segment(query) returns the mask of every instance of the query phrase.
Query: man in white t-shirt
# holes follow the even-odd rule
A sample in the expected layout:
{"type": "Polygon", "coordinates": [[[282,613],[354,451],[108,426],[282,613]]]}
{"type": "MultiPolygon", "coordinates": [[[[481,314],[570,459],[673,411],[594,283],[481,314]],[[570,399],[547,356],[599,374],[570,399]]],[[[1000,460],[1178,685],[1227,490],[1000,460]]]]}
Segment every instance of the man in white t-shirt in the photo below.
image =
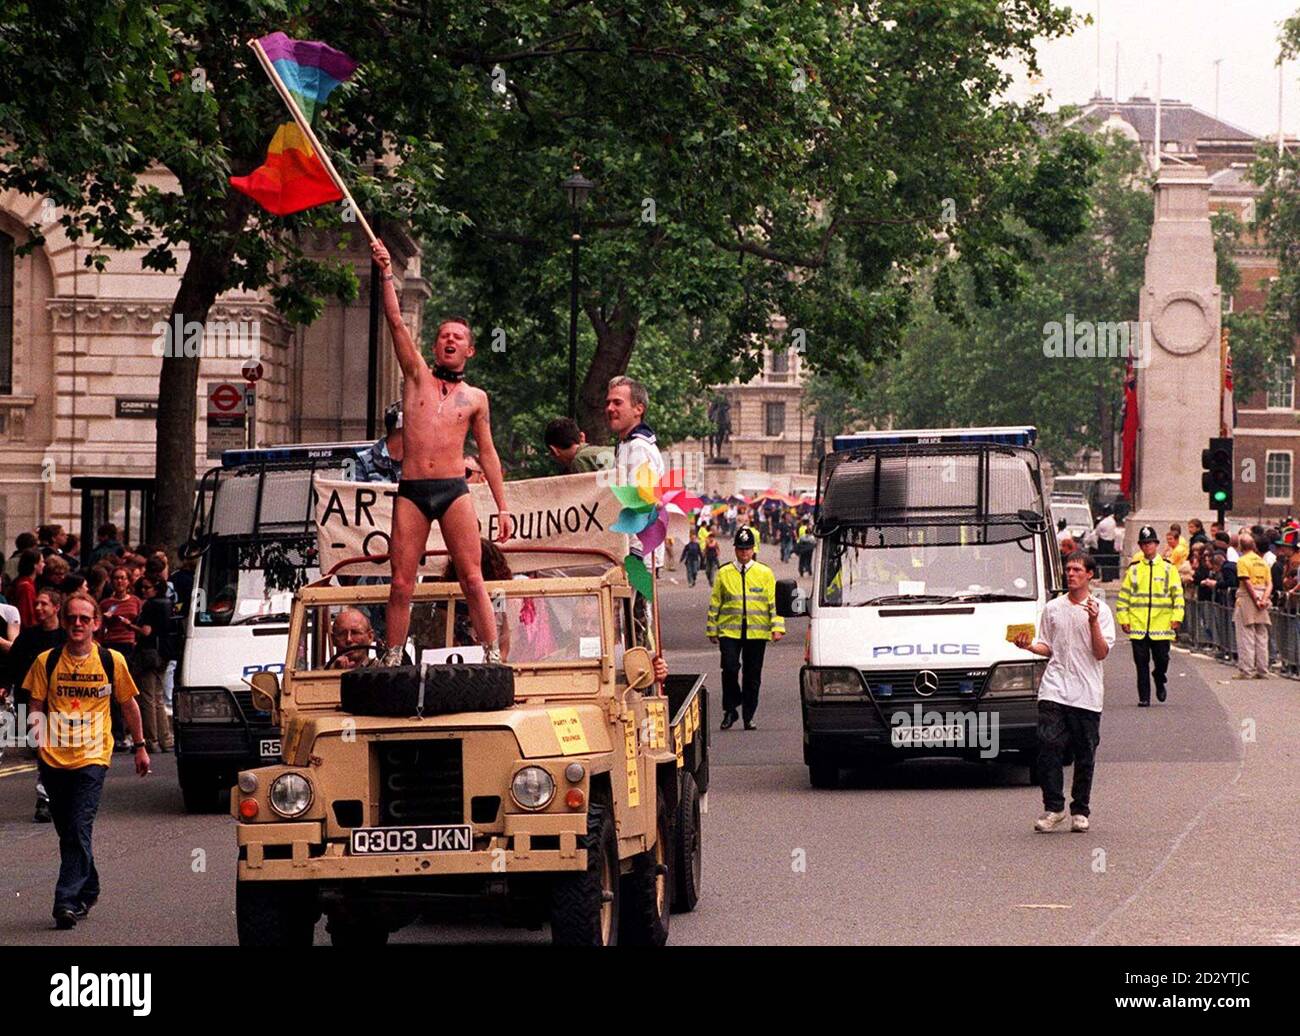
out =
{"type": "MultiPolygon", "coordinates": [[[[647,463],[658,479],[665,475],[666,467],[653,430],[644,420],[649,401],[647,391],[642,384],[627,376],[619,376],[610,380],[607,391],[606,418],[611,430],[619,439],[615,449],[615,466],[618,484],[631,484],[635,482],[637,469],[647,463]]],[[[661,543],[653,553],[653,564],[656,569],[663,567],[665,555],[664,547],[661,543]]],[[[644,555],[639,543],[634,546],[633,554],[644,555]]]]}
{"type": "Polygon", "coordinates": [[[1115,622],[1108,606],[1090,593],[1089,584],[1097,570],[1095,561],[1085,552],[1074,552],[1064,561],[1068,593],[1049,602],[1043,612],[1037,637],[1023,631],[1015,639],[1016,646],[1049,659],[1038,690],[1038,743],[1037,768],[1045,812],[1034,824],[1036,832],[1051,832],[1063,826],[1069,816],[1073,832],[1087,832],[1089,825],[1089,803],[1103,702],[1103,663],[1115,641],[1115,622]],[[1063,763],[1067,750],[1074,758],[1070,813],[1066,814],[1063,790],[1063,763]]]}

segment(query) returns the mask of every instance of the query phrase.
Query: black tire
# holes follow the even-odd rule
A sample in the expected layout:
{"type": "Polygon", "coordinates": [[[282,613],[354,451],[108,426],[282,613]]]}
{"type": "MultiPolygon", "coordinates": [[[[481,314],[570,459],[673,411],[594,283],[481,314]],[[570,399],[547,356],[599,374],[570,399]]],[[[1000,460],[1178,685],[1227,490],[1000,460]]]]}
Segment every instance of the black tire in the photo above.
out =
{"type": "Polygon", "coordinates": [[[809,779],[812,787],[818,789],[836,789],[839,785],[839,777],[840,767],[834,759],[814,750],[810,751],[808,759],[809,779]]]}
{"type": "Polygon", "coordinates": [[[696,908],[702,889],[702,840],[700,822],[700,793],[694,777],[688,773],[682,776],[678,807],[674,829],[673,910],[687,914],[696,908]]]}
{"type": "Polygon", "coordinates": [[[345,671],[341,677],[341,709],[355,715],[410,717],[416,715],[436,715],[459,712],[500,710],[514,705],[514,672],[508,665],[488,664],[427,665],[423,680],[419,666],[371,667],[345,671]]]}
{"type": "Polygon", "coordinates": [[[213,773],[202,768],[178,762],[178,780],[186,812],[192,814],[209,814],[219,812],[228,806],[228,787],[213,773]]]}
{"type": "Polygon", "coordinates": [[[550,917],[553,943],[558,946],[608,946],[617,944],[619,929],[620,895],[619,864],[616,838],[611,807],[592,802],[588,812],[588,831],[578,844],[588,852],[588,864],[585,871],[565,874],[556,881],[552,889],[550,917]]]}
{"type": "Polygon", "coordinates": [[[267,947],[290,948],[310,947],[313,942],[315,924],[319,915],[313,885],[301,882],[236,881],[236,914],[239,945],[243,947],[267,947]]]}
{"type": "Polygon", "coordinates": [[[668,940],[673,895],[673,840],[666,806],[661,794],[656,801],[656,841],[654,847],[634,860],[631,872],[622,879],[622,901],[620,907],[620,940],[628,945],[662,947],[668,940]]]}
{"type": "Polygon", "coordinates": [[[346,917],[336,915],[329,918],[327,922],[327,930],[333,947],[358,949],[380,947],[387,944],[390,933],[386,925],[377,920],[346,917]]]}

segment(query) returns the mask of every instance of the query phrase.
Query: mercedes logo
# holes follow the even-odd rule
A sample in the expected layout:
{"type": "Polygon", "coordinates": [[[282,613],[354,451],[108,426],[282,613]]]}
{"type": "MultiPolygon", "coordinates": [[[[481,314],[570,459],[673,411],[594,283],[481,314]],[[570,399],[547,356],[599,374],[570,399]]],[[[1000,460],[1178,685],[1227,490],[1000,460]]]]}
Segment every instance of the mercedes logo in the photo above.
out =
{"type": "Polygon", "coordinates": [[[922,696],[930,696],[939,689],[939,679],[935,671],[923,670],[918,673],[914,679],[913,686],[916,693],[922,696]]]}

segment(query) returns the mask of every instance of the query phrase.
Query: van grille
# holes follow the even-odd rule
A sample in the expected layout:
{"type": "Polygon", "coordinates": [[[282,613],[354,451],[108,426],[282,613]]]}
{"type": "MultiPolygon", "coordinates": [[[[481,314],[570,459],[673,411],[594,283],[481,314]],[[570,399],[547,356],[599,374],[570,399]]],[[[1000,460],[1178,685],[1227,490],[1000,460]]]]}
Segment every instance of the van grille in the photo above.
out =
{"type": "Polygon", "coordinates": [[[380,822],[382,826],[462,823],[464,816],[462,758],[462,742],[456,738],[418,741],[397,741],[382,743],[374,747],[378,755],[380,783],[380,822]]]}
{"type": "Polygon", "coordinates": [[[981,695],[987,678],[987,669],[964,669],[933,669],[928,671],[934,673],[938,681],[938,688],[934,693],[924,696],[915,690],[917,675],[925,670],[919,668],[903,670],[875,670],[862,672],[874,699],[881,703],[945,700],[974,701],[981,695]]]}

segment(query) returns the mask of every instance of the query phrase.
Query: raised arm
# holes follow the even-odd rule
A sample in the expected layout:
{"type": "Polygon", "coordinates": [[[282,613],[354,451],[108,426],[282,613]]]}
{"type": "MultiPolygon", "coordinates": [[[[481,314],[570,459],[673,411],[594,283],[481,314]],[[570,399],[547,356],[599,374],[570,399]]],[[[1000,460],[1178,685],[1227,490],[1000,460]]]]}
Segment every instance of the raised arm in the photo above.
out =
{"type": "Polygon", "coordinates": [[[381,241],[375,241],[372,245],[372,256],[381,273],[384,311],[394,343],[395,352],[404,377],[415,378],[428,371],[427,365],[403,321],[394,283],[389,252],[381,241]]]}
{"type": "Polygon", "coordinates": [[[494,445],[491,432],[488,396],[480,391],[482,404],[476,409],[472,422],[472,431],[478,447],[480,463],[497,505],[499,528],[497,542],[507,542],[512,532],[504,494],[504,483],[500,460],[494,445]]]}

